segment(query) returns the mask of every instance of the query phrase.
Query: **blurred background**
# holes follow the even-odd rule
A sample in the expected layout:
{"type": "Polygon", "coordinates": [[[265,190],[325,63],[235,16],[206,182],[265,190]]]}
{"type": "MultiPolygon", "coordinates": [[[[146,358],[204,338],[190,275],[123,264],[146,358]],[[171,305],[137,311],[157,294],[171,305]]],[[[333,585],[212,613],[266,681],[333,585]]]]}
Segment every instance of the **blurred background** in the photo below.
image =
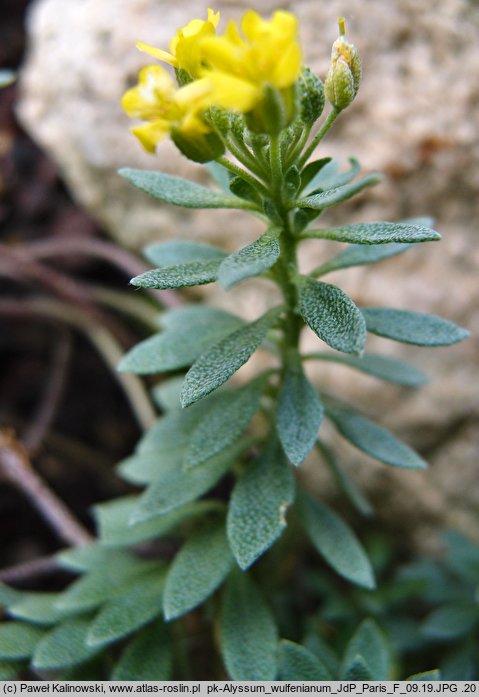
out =
{"type": "MultiPolygon", "coordinates": [[[[168,142],[161,145],[157,158],[144,154],[128,131],[130,124],[119,108],[119,99],[148,58],[134,49],[136,39],[166,48],[176,29],[194,17],[205,17],[208,3],[159,0],[2,0],[0,30],[0,67],[19,69],[18,81],[0,92],[0,353],[0,564],[4,580],[29,579],[28,568],[17,565],[47,559],[42,583],[48,583],[48,556],[92,529],[88,506],[127,490],[112,472],[114,463],[128,454],[150,415],[141,383],[118,377],[113,368],[120,354],[151,329],[151,307],[127,287],[128,278],[146,268],[139,251],[146,242],[174,237],[206,239],[233,250],[253,239],[260,229],[239,213],[188,212],[160,205],[130,187],[115,174],[119,166],[157,168],[206,182],[205,171],[176,154],[168,142]],[[38,486],[45,486],[67,505],[73,529],[39,514],[38,486]]],[[[310,375],[326,389],[331,383],[357,406],[415,446],[433,465],[427,473],[394,472],[342,445],[343,462],[361,479],[377,509],[379,523],[420,549],[435,548],[438,530],[452,526],[479,540],[478,415],[479,248],[477,238],[479,167],[478,115],[479,4],[473,0],[392,0],[388,4],[377,0],[301,0],[281,6],[298,14],[306,63],[325,76],[338,15],[345,15],[349,36],[363,56],[364,78],[358,97],[322,145],[321,156],[358,157],[365,171],[383,170],[386,180],[328,216],[326,223],[400,219],[430,214],[444,238],[373,267],[353,269],[330,276],[361,305],[385,305],[440,314],[468,328],[473,336],[461,345],[438,349],[414,349],[372,339],[367,348],[410,359],[431,374],[431,384],[418,391],[387,387],[366,376],[354,376],[344,367],[310,375]]],[[[254,284],[246,283],[229,294],[214,287],[193,295],[253,318],[263,311],[254,284]]],[[[222,25],[241,14],[250,3],[222,0],[213,7],[221,11],[222,25]]],[[[336,250],[333,243],[305,250],[305,269],[336,250]]],[[[335,493],[311,462],[311,477],[327,496],[335,493]]],[[[255,8],[266,16],[278,5],[261,0],[255,8]]],[[[161,298],[166,305],[177,302],[172,294],[161,298]]],[[[312,336],[307,333],[304,347],[312,348],[312,336]]]]}

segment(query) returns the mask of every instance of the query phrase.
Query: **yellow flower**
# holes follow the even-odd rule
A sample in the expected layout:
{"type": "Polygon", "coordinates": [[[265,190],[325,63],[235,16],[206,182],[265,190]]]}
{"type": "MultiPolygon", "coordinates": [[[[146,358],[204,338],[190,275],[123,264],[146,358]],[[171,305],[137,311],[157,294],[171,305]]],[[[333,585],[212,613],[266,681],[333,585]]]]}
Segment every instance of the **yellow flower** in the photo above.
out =
{"type": "Polygon", "coordinates": [[[198,77],[203,66],[202,61],[201,45],[205,38],[214,37],[219,19],[219,12],[215,13],[209,7],[206,21],[198,19],[194,19],[178,31],[170,43],[170,53],[141,42],[136,43],[138,49],[158,59],[171,65],[175,68],[184,70],[193,77],[198,77]]]}
{"type": "Polygon", "coordinates": [[[131,117],[148,122],[131,129],[134,134],[148,152],[154,152],[158,143],[172,132],[180,133],[182,137],[190,139],[206,134],[211,130],[202,118],[202,114],[209,105],[208,98],[212,91],[211,85],[207,79],[200,79],[177,90],[171,76],[160,66],[152,65],[144,68],[139,72],[139,84],[126,92],[122,99],[122,108],[131,117]]]}
{"type": "Polygon", "coordinates": [[[203,73],[210,78],[215,87],[215,101],[218,106],[247,113],[262,100],[266,85],[282,91],[292,86],[298,78],[301,68],[301,52],[297,37],[298,24],[295,16],[288,12],[276,11],[269,22],[252,10],[245,13],[241,22],[242,37],[234,22],[230,22],[224,35],[204,38],[201,43],[201,52],[207,67],[203,73]]]}

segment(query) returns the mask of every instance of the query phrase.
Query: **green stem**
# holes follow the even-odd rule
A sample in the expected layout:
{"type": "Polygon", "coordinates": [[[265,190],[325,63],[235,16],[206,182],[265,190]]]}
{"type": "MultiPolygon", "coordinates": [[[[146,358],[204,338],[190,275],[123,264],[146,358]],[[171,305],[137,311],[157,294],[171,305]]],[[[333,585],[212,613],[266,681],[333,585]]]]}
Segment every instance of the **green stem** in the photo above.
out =
{"type": "Polygon", "coordinates": [[[234,174],[250,184],[253,188],[259,192],[264,195],[268,195],[268,190],[258,179],[242,168],[236,165],[224,156],[219,156],[216,161],[234,174]]]}
{"type": "Polygon", "coordinates": [[[312,154],[319,143],[324,137],[331,127],[341,111],[333,107],[331,111],[322,126],[313,139],[299,160],[298,165],[299,169],[302,169],[309,158],[312,154]]]}
{"type": "Polygon", "coordinates": [[[233,137],[229,137],[226,142],[227,147],[234,156],[243,166],[247,168],[257,177],[261,179],[264,176],[265,172],[261,170],[260,163],[256,161],[252,154],[242,142],[241,144],[233,137]]]}

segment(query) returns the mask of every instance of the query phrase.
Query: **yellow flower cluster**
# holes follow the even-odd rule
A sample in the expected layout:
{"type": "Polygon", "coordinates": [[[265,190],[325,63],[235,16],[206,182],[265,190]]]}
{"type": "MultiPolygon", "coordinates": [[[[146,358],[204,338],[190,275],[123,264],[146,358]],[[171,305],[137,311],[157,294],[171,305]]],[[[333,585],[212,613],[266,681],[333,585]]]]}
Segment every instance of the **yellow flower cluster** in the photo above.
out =
{"type": "Polygon", "coordinates": [[[136,46],[142,51],[186,74],[191,81],[177,90],[169,73],[159,66],[148,66],[140,72],[138,85],[126,92],[121,102],[127,115],[147,122],[131,129],[146,149],[153,153],[158,142],[170,133],[180,135],[183,141],[210,132],[211,128],[203,118],[206,110],[212,106],[248,114],[260,103],[267,89],[274,89],[282,93],[295,85],[301,70],[301,52],[297,37],[298,28],[296,16],[284,11],[275,12],[270,20],[266,20],[252,10],[245,13],[238,28],[235,22],[230,22],[223,36],[215,34],[220,15],[209,9],[206,20],[194,19],[178,31],[170,43],[170,53],[140,42],[136,46]]]}

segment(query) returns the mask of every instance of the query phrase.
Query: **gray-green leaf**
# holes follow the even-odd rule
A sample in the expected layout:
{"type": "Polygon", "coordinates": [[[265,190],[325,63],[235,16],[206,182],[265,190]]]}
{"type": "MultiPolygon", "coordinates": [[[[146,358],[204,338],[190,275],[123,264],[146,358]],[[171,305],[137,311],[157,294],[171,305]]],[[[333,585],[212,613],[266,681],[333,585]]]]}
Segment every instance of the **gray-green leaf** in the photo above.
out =
{"type": "Polygon", "coordinates": [[[332,675],[326,667],[311,651],[300,645],[287,640],[281,640],[280,644],[279,653],[278,679],[282,681],[328,681],[333,679],[332,675]]]}
{"type": "Polygon", "coordinates": [[[423,346],[442,346],[454,344],[468,337],[470,332],[455,324],[433,314],[387,308],[363,308],[362,312],[367,324],[367,330],[371,333],[405,343],[423,346]]]}
{"type": "Polygon", "coordinates": [[[45,633],[43,629],[19,622],[2,622],[0,625],[0,660],[15,661],[29,658],[34,651],[36,646],[45,633]]]}
{"type": "Polygon", "coordinates": [[[225,195],[179,177],[170,175],[160,172],[146,171],[128,168],[119,169],[119,174],[142,191],[164,202],[188,208],[226,208],[255,209],[256,207],[250,203],[234,196],[225,195]]]}
{"type": "Polygon", "coordinates": [[[71,610],[84,611],[92,609],[114,596],[122,592],[123,588],[130,583],[131,579],[158,565],[154,562],[140,560],[127,553],[116,552],[116,556],[111,556],[108,561],[98,565],[94,570],[72,583],[60,597],[56,605],[60,610],[71,610]]]}
{"type": "Polygon", "coordinates": [[[218,281],[225,288],[229,288],[243,280],[260,274],[264,271],[272,267],[277,260],[280,254],[279,233],[279,229],[273,228],[268,230],[257,240],[236,252],[230,255],[223,260],[218,271],[218,281]]]}
{"type": "Polygon", "coordinates": [[[137,287],[160,289],[171,289],[181,287],[187,287],[207,284],[213,282],[217,279],[218,270],[221,263],[221,259],[213,259],[204,261],[194,261],[182,264],[162,267],[148,271],[131,279],[130,284],[137,287]]]}
{"type": "Polygon", "coordinates": [[[392,243],[385,243],[387,244],[367,245],[353,244],[315,269],[311,275],[318,277],[337,270],[357,266],[371,264],[400,254],[412,248],[414,245],[410,244],[392,243]]]}
{"type": "Polygon", "coordinates": [[[314,446],[322,419],[324,411],[320,399],[315,390],[307,379],[300,364],[286,368],[278,400],[276,423],[278,435],[284,450],[291,463],[297,467],[301,464],[314,446]]]}
{"type": "Polygon", "coordinates": [[[414,243],[437,240],[441,238],[439,233],[425,226],[402,223],[391,223],[381,222],[351,224],[342,227],[307,231],[301,236],[305,238],[328,239],[337,241],[363,245],[372,245],[390,243],[414,243]]]}
{"type": "Polygon", "coordinates": [[[232,333],[200,356],[187,373],[181,395],[182,406],[187,406],[207,395],[228,380],[250,357],[260,345],[268,332],[278,319],[281,309],[277,307],[269,311],[253,323],[247,325],[232,333]]]}
{"type": "Polygon", "coordinates": [[[361,354],[366,338],[366,323],[361,313],[349,297],[336,286],[314,280],[308,277],[301,277],[299,284],[299,310],[303,318],[314,332],[324,341],[334,349],[348,353],[361,354]]]}
{"type": "Polygon", "coordinates": [[[205,410],[204,415],[192,435],[187,448],[184,465],[187,469],[203,463],[221,451],[239,438],[250,422],[259,407],[261,394],[264,383],[264,379],[258,379],[237,390],[229,390],[219,395],[210,408],[205,410]]]}
{"type": "Polygon", "coordinates": [[[307,208],[308,209],[321,210],[338,204],[352,197],[367,187],[375,184],[381,181],[382,177],[378,174],[371,174],[353,183],[336,187],[328,190],[321,193],[313,194],[307,197],[294,202],[291,207],[307,208]]]}
{"type": "Polygon", "coordinates": [[[234,680],[241,681],[274,680],[277,673],[277,647],[278,641],[277,630],[270,610],[247,574],[237,572],[231,576],[225,587],[220,624],[220,633],[221,650],[228,674],[234,680]]]}
{"type": "Polygon", "coordinates": [[[194,500],[205,493],[215,485],[231,466],[245,447],[244,443],[240,442],[231,446],[204,463],[189,471],[185,471],[177,466],[176,471],[160,477],[152,483],[141,497],[136,510],[129,521],[132,525],[164,514],[194,500]]]}
{"type": "Polygon", "coordinates": [[[131,495],[112,500],[94,507],[94,511],[100,538],[102,545],[110,547],[124,547],[164,536],[187,520],[197,517],[206,513],[211,509],[211,503],[202,501],[189,504],[182,507],[160,517],[130,526],[129,521],[138,507],[140,495],[131,495]]]}
{"type": "Polygon", "coordinates": [[[11,605],[8,610],[8,614],[13,617],[36,624],[49,626],[56,623],[66,614],[56,608],[55,604],[58,600],[61,594],[52,592],[28,592],[11,605]]]}
{"type": "Polygon", "coordinates": [[[342,364],[391,383],[412,387],[420,386],[428,382],[428,376],[424,373],[412,365],[399,360],[378,354],[370,353],[365,353],[361,357],[349,356],[344,356],[340,354],[323,352],[308,354],[305,358],[332,362],[342,364]]]}
{"type": "Polygon", "coordinates": [[[86,639],[87,645],[91,647],[103,647],[124,637],[146,624],[162,613],[162,606],[163,590],[165,583],[165,571],[157,570],[134,579],[129,587],[125,588],[124,592],[104,604],[91,624],[86,639]]]}
{"type": "Polygon", "coordinates": [[[91,620],[88,616],[69,620],[59,625],[49,632],[38,644],[34,653],[32,663],[35,668],[43,670],[53,670],[66,668],[83,663],[99,652],[99,648],[90,647],[85,643],[91,620]]]}
{"type": "Polygon", "coordinates": [[[326,406],[327,414],[341,434],[356,447],[374,458],[386,464],[398,467],[421,469],[425,469],[428,465],[415,451],[399,440],[387,430],[354,411],[348,408],[344,408],[327,401],[326,406]]]}
{"type": "Polygon", "coordinates": [[[167,266],[173,266],[198,261],[204,261],[223,258],[227,255],[223,250],[207,243],[184,240],[170,240],[165,242],[148,245],[143,251],[146,258],[158,267],[167,266]]]}
{"type": "Polygon", "coordinates": [[[232,332],[244,325],[244,321],[240,318],[224,311],[214,308],[195,306],[189,306],[165,313],[162,318],[162,323],[166,330],[139,343],[130,350],[122,359],[118,367],[119,371],[129,371],[138,374],[147,374],[163,372],[174,370],[191,365],[199,355],[232,332]]]}
{"type": "Polygon", "coordinates": [[[224,525],[224,519],[215,525],[209,525],[192,536],[179,551],[170,567],[166,582],[164,597],[164,610],[166,619],[170,620],[180,616],[199,605],[219,587],[229,572],[233,563],[233,558],[229,547],[224,525]]]}
{"type": "Polygon", "coordinates": [[[372,680],[389,680],[392,662],[390,648],[383,633],[372,619],[366,619],[360,625],[348,644],[344,657],[341,672],[344,677],[358,656],[362,658],[370,672],[372,680]]]}
{"type": "Polygon", "coordinates": [[[316,500],[303,493],[299,501],[299,513],[304,526],[314,546],[328,564],[340,575],[355,584],[368,589],[375,589],[375,583],[374,574],[369,560],[363,548],[350,528],[328,507],[316,500]]]}
{"type": "Polygon", "coordinates": [[[422,634],[435,639],[450,641],[464,636],[470,633],[479,622],[479,608],[471,603],[451,603],[438,608],[432,611],[425,620],[421,627],[422,634]]]}
{"type": "Polygon", "coordinates": [[[228,512],[227,525],[228,536],[233,553],[240,567],[246,569],[274,543],[286,526],[285,514],[294,499],[294,479],[277,441],[271,441],[260,457],[250,465],[233,490],[228,512]]]}
{"type": "Polygon", "coordinates": [[[169,639],[168,627],[161,621],[157,621],[140,631],[129,643],[123,652],[113,671],[112,679],[119,681],[162,681],[171,679],[172,659],[171,647],[169,639]]]}
{"type": "Polygon", "coordinates": [[[374,511],[371,505],[353,480],[342,470],[337,462],[335,455],[324,443],[318,441],[317,446],[319,452],[330,469],[339,487],[359,513],[367,517],[372,516],[374,511]]]}

